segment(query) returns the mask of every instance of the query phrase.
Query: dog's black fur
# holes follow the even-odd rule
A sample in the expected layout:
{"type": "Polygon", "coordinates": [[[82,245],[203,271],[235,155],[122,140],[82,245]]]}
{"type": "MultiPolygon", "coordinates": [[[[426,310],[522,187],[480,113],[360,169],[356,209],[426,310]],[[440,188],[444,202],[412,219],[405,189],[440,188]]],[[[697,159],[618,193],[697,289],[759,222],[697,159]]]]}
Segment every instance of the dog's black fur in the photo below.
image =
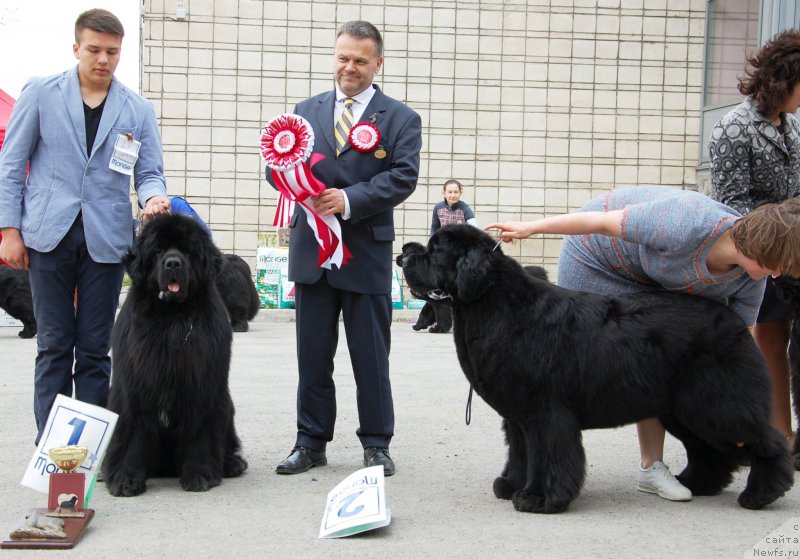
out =
{"type": "Polygon", "coordinates": [[[228,385],[232,337],[230,322],[214,281],[222,264],[222,256],[200,223],[183,215],[159,216],[144,227],[124,263],[132,285],[114,326],[112,336],[112,356],[113,372],[108,408],[120,415],[104,461],[103,470],[109,492],[117,496],[134,496],[146,491],[146,478],[160,476],[178,476],[182,487],[188,491],[205,491],[220,484],[223,477],[239,476],[248,466],[240,452],[240,442],[234,427],[234,409],[228,385]]]}
{"type": "Polygon", "coordinates": [[[14,268],[10,266],[0,265],[0,307],[12,317],[21,321],[24,327],[17,335],[22,338],[31,338],[37,335],[37,323],[34,315],[29,275],[26,270],[14,268]]]}
{"type": "Polygon", "coordinates": [[[502,416],[509,448],[507,464],[493,485],[496,497],[512,500],[516,510],[547,513],[563,512],[578,495],[585,476],[585,459],[580,430],[614,427],[660,416],[666,427],[686,447],[688,464],[677,478],[696,495],[716,495],[732,481],[732,473],[744,457],[752,464],[746,487],[738,499],[742,507],[759,510],[783,495],[793,485],[793,474],[785,439],[770,426],[770,383],[762,355],[743,321],[723,305],[696,296],[662,293],[615,297],[573,292],[528,275],[515,260],[503,254],[492,237],[469,225],[448,225],[431,237],[427,249],[415,243],[403,247],[403,272],[414,296],[429,300],[452,296],[456,350],[462,369],[477,393],[502,416]]]}
{"type": "Polygon", "coordinates": [[[796,424],[796,431],[792,451],[794,468],[800,472],[800,278],[785,276],[780,276],[775,279],[776,291],[779,297],[790,304],[793,310],[794,316],[790,338],[789,352],[790,372],[790,387],[796,424]]]}
{"type": "Polygon", "coordinates": [[[244,259],[235,254],[223,254],[222,266],[215,283],[228,312],[233,332],[246,332],[249,328],[248,321],[254,319],[259,310],[260,306],[260,300],[258,292],[253,281],[251,269],[244,259]]]}

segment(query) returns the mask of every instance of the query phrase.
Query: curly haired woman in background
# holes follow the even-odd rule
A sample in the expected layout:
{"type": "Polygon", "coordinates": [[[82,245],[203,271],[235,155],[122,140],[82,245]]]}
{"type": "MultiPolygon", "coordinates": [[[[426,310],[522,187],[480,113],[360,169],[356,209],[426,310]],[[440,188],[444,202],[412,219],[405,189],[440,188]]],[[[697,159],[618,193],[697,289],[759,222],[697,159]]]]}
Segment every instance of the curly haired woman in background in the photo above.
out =
{"type": "MultiPolygon", "coordinates": [[[[739,91],[747,97],[743,102],[724,116],[714,127],[709,147],[711,167],[712,197],[745,215],[759,206],[800,196],[800,126],[794,114],[800,106],[800,30],[787,30],[777,35],[756,52],[748,55],[745,76],[739,79],[739,91]]],[[[789,392],[789,367],[787,350],[793,314],[789,305],[777,298],[773,278],[769,278],[754,331],[754,336],[766,359],[773,384],[773,426],[788,438],[792,434],[789,392]]]]}

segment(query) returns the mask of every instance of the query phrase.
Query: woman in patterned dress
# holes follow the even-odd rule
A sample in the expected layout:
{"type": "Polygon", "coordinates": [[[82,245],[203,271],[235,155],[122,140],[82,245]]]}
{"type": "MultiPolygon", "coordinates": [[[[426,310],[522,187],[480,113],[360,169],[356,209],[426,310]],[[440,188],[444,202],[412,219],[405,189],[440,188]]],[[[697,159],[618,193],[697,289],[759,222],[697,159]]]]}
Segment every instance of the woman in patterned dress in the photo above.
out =
{"type": "MultiPolygon", "coordinates": [[[[712,197],[745,215],[762,205],[800,196],[800,126],[794,114],[800,106],[800,30],[788,30],[777,35],[754,54],[748,55],[745,76],[739,79],[739,91],[748,97],[721,119],[713,128],[709,149],[711,167],[712,197]]],[[[787,352],[793,315],[790,305],[777,298],[773,279],[769,277],[754,332],[755,338],[766,359],[773,384],[773,426],[787,437],[792,434],[789,391],[789,366],[787,352]]]]}

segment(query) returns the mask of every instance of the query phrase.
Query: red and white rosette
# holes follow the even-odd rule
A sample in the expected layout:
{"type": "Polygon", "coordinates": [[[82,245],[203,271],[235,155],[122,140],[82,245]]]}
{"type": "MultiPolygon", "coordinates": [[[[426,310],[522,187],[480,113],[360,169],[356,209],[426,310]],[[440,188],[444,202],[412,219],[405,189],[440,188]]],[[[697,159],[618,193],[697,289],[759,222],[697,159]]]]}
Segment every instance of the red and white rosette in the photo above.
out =
{"type": "Polygon", "coordinates": [[[273,225],[283,228],[289,223],[295,204],[299,204],[306,214],[307,223],[311,228],[319,245],[319,253],[318,266],[330,269],[332,264],[340,268],[352,256],[343,242],[340,223],[335,216],[320,217],[311,205],[306,203],[307,198],[322,193],[327,187],[312,175],[311,167],[320,160],[323,156],[311,156],[314,143],[314,131],[308,122],[297,114],[282,114],[271,119],[262,130],[260,145],[260,152],[271,172],[274,183],[279,192],[278,207],[273,225]],[[306,164],[311,157],[311,165],[306,164]]]}
{"type": "Polygon", "coordinates": [[[373,124],[366,122],[361,122],[352,127],[349,134],[349,141],[353,149],[360,152],[365,153],[373,151],[379,144],[381,137],[378,128],[373,124]]]}

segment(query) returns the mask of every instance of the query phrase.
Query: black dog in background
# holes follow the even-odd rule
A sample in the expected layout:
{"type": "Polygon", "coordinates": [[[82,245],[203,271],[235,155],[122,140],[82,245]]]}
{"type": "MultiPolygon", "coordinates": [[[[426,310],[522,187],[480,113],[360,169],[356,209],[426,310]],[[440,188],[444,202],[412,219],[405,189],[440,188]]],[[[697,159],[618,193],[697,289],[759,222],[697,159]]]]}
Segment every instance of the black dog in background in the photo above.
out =
{"type": "Polygon", "coordinates": [[[420,312],[417,321],[412,327],[413,330],[418,331],[427,328],[430,333],[448,333],[452,327],[452,315],[449,302],[434,302],[426,301],[420,312]]]}
{"type": "Polygon", "coordinates": [[[248,466],[240,451],[240,442],[234,426],[234,408],[228,384],[232,339],[231,324],[215,283],[224,258],[198,221],[181,215],[158,216],[144,227],[124,262],[132,284],[112,331],[112,378],[108,408],[120,415],[103,464],[107,488],[114,496],[133,496],[145,492],[147,477],[178,476],[183,490],[206,491],[222,483],[222,478],[239,476],[248,466]]]}
{"type": "MultiPolygon", "coordinates": [[[[412,328],[413,330],[418,331],[427,328],[430,333],[448,333],[452,327],[452,321],[451,304],[448,300],[440,301],[433,301],[427,300],[421,310],[416,323],[412,328]]],[[[402,268],[404,254],[402,253],[397,256],[395,261],[397,265],[402,268]]]]}
{"type": "Polygon", "coordinates": [[[34,314],[28,271],[8,266],[0,266],[0,307],[7,312],[10,316],[19,320],[23,323],[23,328],[17,335],[22,338],[31,338],[37,335],[37,325],[34,314]]]}
{"type": "Polygon", "coordinates": [[[791,395],[797,428],[792,449],[794,469],[800,471],[800,278],[785,276],[779,276],[775,281],[778,297],[791,304],[794,315],[791,333],[789,350],[791,395]]]}
{"type": "Polygon", "coordinates": [[[251,269],[244,259],[235,254],[223,254],[222,266],[215,282],[229,316],[233,332],[246,332],[249,328],[248,321],[253,319],[259,311],[260,305],[260,298],[252,278],[251,269]]]}

